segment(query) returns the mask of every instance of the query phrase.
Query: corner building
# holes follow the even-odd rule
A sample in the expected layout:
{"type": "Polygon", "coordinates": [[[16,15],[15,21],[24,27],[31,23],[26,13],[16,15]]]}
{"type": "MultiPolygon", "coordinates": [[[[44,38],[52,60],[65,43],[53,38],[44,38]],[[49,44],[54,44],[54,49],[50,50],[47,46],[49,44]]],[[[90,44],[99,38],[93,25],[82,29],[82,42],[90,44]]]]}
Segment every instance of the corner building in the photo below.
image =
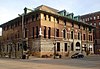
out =
{"type": "Polygon", "coordinates": [[[59,11],[50,7],[44,5],[38,6],[40,7],[35,8],[35,10],[31,12],[26,14],[24,17],[24,39],[26,43],[27,49],[25,51],[23,50],[22,41],[22,36],[23,32],[22,27],[22,17],[19,17],[12,20],[8,22],[1,25],[2,29],[3,29],[2,34],[3,39],[2,42],[2,55],[3,57],[8,56],[12,58],[12,57],[19,58],[26,52],[29,51],[30,53],[30,55],[41,57],[50,57],[54,56],[54,53],[61,55],[62,57],[66,57],[70,56],[75,53],[77,52],[81,52],[85,54],[92,54],[94,53],[93,40],[93,29],[94,27],[90,25],[83,22],[79,21],[75,19],[74,19],[73,15],[68,15],[65,10],[59,11]]]}

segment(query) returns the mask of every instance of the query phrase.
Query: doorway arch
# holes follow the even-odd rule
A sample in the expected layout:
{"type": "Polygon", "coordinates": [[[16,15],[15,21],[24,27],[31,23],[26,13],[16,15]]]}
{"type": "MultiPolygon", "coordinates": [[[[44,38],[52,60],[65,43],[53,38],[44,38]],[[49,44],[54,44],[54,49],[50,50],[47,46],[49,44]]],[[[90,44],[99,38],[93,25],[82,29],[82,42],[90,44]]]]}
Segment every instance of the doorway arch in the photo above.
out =
{"type": "Polygon", "coordinates": [[[76,44],[76,51],[80,51],[80,43],[78,41],[76,44]]]}

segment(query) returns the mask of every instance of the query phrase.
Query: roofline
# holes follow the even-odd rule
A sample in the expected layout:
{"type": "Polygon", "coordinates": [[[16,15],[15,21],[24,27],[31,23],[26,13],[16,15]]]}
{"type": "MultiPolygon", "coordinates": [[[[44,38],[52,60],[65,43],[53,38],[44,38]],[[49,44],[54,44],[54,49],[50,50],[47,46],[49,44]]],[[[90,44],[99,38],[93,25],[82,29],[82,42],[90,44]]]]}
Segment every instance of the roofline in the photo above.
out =
{"type": "Polygon", "coordinates": [[[81,15],[81,17],[89,15],[91,15],[95,14],[100,13],[100,11],[95,12],[89,13],[87,14],[81,15]]]}
{"type": "MultiPolygon", "coordinates": [[[[94,26],[92,26],[84,22],[78,21],[75,20],[67,17],[56,14],[53,14],[53,13],[41,10],[35,10],[27,14],[26,15],[26,16],[32,14],[34,11],[34,13],[37,12],[45,13],[53,15],[57,17],[60,17],[66,19],[67,18],[69,22],[75,22],[77,25],[77,23],[88,26],[94,28],[96,27],[94,26]]],[[[17,17],[17,18],[11,20],[5,23],[0,25],[1,28],[3,25],[4,25],[17,19],[21,17],[17,17]]]]}

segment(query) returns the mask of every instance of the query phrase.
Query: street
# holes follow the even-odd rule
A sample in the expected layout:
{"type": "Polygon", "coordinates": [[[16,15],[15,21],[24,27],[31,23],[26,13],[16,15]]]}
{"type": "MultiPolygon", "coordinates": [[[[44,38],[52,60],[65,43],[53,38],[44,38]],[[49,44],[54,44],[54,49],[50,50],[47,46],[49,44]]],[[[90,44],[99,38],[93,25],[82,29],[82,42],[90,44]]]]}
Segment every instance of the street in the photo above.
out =
{"type": "Polygon", "coordinates": [[[0,58],[0,69],[100,69],[100,56],[87,56],[89,57],[85,57],[80,59],[74,59],[68,58],[64,59],[60,59],[46,58],[37,58],[23,59],[12,59],[4,58],[0,58]]]}

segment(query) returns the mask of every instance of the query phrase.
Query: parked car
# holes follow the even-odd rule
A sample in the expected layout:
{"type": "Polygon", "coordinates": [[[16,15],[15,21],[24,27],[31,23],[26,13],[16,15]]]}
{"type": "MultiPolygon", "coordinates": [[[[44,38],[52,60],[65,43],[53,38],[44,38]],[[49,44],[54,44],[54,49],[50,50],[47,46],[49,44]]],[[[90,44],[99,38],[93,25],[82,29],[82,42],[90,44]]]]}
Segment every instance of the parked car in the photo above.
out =
{"type": "Polygon", "coordinates": [[[85,56],[81,53],[76,53],[72,55],[71,58],[83,58],[85,56]]]}

